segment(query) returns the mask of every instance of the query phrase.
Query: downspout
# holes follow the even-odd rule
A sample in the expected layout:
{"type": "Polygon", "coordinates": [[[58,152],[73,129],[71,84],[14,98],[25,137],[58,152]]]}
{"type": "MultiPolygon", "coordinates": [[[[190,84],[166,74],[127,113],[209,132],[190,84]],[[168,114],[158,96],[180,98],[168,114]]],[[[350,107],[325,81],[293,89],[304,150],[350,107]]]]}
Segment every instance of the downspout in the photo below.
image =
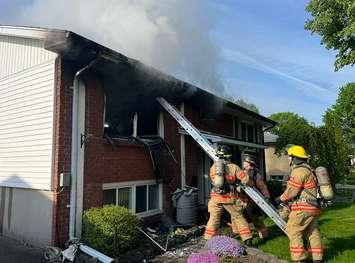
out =
{"type": "Polygon", "coordinates": [[[70,187],[71,185],[70,194],[70,202],[69,207],[70,205],[69,226],[69,238],[70,240],[75,238],[76,215],[77,193],[77,171],[78,149],[79,145],[78,138],[78,113],[79,107],[78,109],[79,99],[79,76],[93,66],[96,62],[98,58],[93,59],[89,64],[77,71],[74,77],[73,84],[73,89],[72,112],[72,128],[71,163],[71,178],[70,187]]]}

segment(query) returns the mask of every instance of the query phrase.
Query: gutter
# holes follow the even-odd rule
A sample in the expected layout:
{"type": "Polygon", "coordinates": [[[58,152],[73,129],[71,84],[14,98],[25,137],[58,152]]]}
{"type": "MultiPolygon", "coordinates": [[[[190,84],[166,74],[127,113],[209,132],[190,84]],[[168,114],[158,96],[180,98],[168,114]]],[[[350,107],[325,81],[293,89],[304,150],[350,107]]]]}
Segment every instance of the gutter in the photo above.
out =
{"type": "Polygon", "coordinates": [[[277,125],[279,123],[275,122],[273,123],[272,124],[272,125],[267,127],[263,130],[262,131],[263,133],[271,129],[277,125]]]}
{"type": "Polygon", "coordinates": [[[78,115],[79,107],[78,109],[79,97],[79,76],[92,67],[96,62],[98,58],[97,57],[84,67],[77,71],[74,78],[73,85],[73,90],[72,113],[72,128],[71,163],[71,181],[70,186],[71,184],[70,195],[70,202],[69,207],[70,205],[69,228],[69,239],[71,240],[75,238],[76,215],[77,193],[77,171],[78,149],[79,145],[78,136],[78,115]]]}
{"type": "MultiPolygon", "coordinates": [[[[79,147],[78,124],[79,86],[79,79],[81,74],[88,70],[96,63],[100,56],[97,56],[87,65],[76,72],[73,83],[73,91],[72,114],[72,135],[71,158],[71,178],[70,201],[69,208],[70,206],[69,225],[69,240],[76,240],[75,234],[76,222],[77,198],[77,171],[78,151],[79,147]]],[[[113,259],[86,245],[80,243],[79,249],[85,253],[97,259],[101,262],[105,263],[109,263],[113,261],[113,259]]]]}

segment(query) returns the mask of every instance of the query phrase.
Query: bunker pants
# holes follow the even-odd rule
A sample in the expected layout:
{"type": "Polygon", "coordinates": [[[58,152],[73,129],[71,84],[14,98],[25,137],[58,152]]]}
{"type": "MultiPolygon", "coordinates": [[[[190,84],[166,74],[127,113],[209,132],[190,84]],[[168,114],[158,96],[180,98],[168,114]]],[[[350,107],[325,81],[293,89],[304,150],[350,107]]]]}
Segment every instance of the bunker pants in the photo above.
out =
{"type": "Polygon", "coordinates": [[[314,260],[322,260],[323,256],[323,249],[321,241],[321,238],[318,226],[318,215],[313,215],[307,212],[303,211],[291,211],[286,227],[286,231],[288,236],[290,240],[290,249],[291,257],[293,261],[299,261],[307,259],[307,252],[305,249],[303,242],[303,238],[309,242],[308,251],[311,255],[314,260]]]}
{"type": "Polygon", "coordinates": [[[239,233],[243,241],[252,238],[252,234],[247,221],[244,217],[242,211],[243,213],[243,209],[242,202],[236,198],[234,202],[226,203],[219,203],[212,197],[208,204],[208,210],[210,214],[209,220],[206,226],[205,233],[205,239],[211,239],[214,235],[218,234],[218,230],[220,226],[221,217],[224,209],[229,212],[231,217],[232,223],[232,228],[234,233],[239,233]]]}

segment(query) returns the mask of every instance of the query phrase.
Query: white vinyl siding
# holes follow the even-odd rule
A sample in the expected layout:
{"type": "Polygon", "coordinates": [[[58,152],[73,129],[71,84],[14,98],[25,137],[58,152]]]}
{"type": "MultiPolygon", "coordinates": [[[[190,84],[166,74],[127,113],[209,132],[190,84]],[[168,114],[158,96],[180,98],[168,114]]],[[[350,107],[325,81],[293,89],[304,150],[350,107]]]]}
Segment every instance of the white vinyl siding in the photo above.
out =
{"type": "MultiPolygon", "coordinates": [[[[52,162],[53,128],[54,98],[55,66],[55,59],[49,60],[0,79],[0,186],[27,188],[50,190],[52,181],[52,162]]],[[[4,54],[0,53],[0,59],[4,54]]],[[[0,60],[0,64],[2,67],[2,60],[0,60]]],[[[21,69],[21,65],[16,69],[21,69]]],[[[34,60],[37,62],[41,60],[34,60]]]]}
{"type": "Polygon", "coordinates": [[[34,66],[53,59],[57,56],[55,53],[48,51],[44,49],[44,42],[41,40],[8,36],[0,35],[0,79],[26,69],[30,68],[34,66]]]}

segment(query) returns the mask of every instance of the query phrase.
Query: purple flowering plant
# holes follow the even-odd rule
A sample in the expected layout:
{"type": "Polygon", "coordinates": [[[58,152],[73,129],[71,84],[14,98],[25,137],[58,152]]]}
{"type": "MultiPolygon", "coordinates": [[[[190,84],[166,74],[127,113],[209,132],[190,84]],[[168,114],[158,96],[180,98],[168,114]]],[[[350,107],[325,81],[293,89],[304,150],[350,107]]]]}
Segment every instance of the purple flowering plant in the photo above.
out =
{"type": "Polygon", "coordinates": [[[218,256],[227,256],[238,257],[246,254],[246,251],[244,247],[236,240],[232,238],[225,236],[214,236],[214,237],[207,241],[205,247],[205,248],[209,250],[214,254],[218,256]]]}
{"type": "Polygon", "coordinates": [[[211,252],[209,251],[205,251],[203,252],[195,253],[190,255],[188,259],[187,263],[220,263],[219,257],[211,252]]]}

